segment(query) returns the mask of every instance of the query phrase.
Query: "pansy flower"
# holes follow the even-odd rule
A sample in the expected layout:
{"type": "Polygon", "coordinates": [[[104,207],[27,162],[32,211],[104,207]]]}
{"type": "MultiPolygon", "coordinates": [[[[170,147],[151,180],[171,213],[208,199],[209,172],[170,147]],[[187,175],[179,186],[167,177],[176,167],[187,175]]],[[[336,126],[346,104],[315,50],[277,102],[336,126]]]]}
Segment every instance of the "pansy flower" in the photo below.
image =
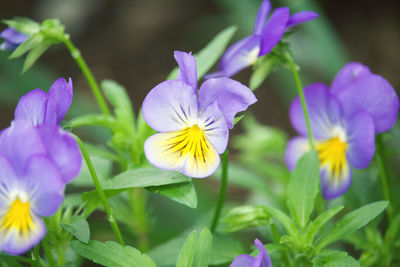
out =
{"type": "MultiPolygon", "coordinates": [[[[390,129],[396,120],[399,106],[398,98],[394,90],[387,81],[380,76],[370,73],[369,69],[359,63],[350,63],[343,68],[335,78],[330,88],[324,84],[318,83],[310,85],[304,89],[305,96],[309,112],[310,122],[316,149],[319,154],[321,183],[323,196],[328,199],[337,197],[346,192],[351,183],[351,167],[361,169],[368,166],[373,156],[375,149],[374,134],[390,129]]],[[[292,102],[290,109],[290,117],[292,125],[301,136],[293,138],[287,145],[285,156],[286,164],[290,170],[294,169],[299,158],[310,149],[307,139],[307,129],[299,97],[292,102]]]]}
{"type": "Polygon", "coordinates": [[[272,267],[272,265],[270,257],[265,247],[260,240],[256,239],[255,239],[254,243],[258,250],[259,250],[259,254],[255,257],[248,255],[244,254],[237,256],[234,260],[230,265],[230,267],[272,267]]]}
{"type": "Polygon", "coordinates": [[[0,33],[0,38],[4,39],[3,43],[0,46],[0,50],[13,50],[17,48],[20,44],[26,41],[29,37],[28,35],[21,33],[14,29],[9,27],[4,30],[0,33]]]}
{"type": "Polygon", "coordinates": [[[35,246],[45,236],[46,230],[44,223],[41,217],[51,216],[57,211],[63,200],[63,193],[65,185],[58,167],[51,158],[47,154],[47,150],[39,133],[35,128],[25,123],[19,122],[13,122],[11,126],[2,132],[0,138],[0,251],[4,251],[8,254],[16,255],[24,253],[35,246]]]}
{"type": "Polygon", "coordinates": [[[289,8],[285,7],[275,8],[268,20],[267,19],[271,9],[271,4],[269,0],[263,0],[256,17],[253,34],[240,40],[228,48],[221,58],[219,65],[219,71],[208,75],[207,78],[223,76],[230,77],[247,67],[252,65],[256,62],[258,58],[268,54],[278,43],[282,38],[286,30],[294,26],[314,19],[318,17],[318,14],[310,11],[303,11],[290,15],[289,8]]]}
{"type": "Polygon", "coordinates": [[[249,88],[234,80],[227,78],[221,78],[209,79],[202,84],[198,92],[197,87],[197,76],[196,61],[192,55],[184,52],[175,51],[174,56],[180,68],[177,79],[162,82],[150,91],[143,102],[143,116],[147,124],[155,130],[159,132],[147,139],[144,146],[145,154],[150,163],[157,167],[168,170],[177,170],[190,177],[203,178],[213,173],[218,166],[220,161],[219,154],[223,153],[227,147],[229,131],[234,126],[234,117],[237,112],[246,110],[248,106],[256,102],[256,98],[249,88]]]}
{"type": "Polygon", "coordinates": [[[40,89],[36,89],[31,91],[21,98],[15,110],[15,121],[25,123],[35,127],[43,139],[43,143],[47,150],[47,152],[53,159],[56,164],[60,169],[63,178],[66,184],[77,176],[80,170],[82,160],[79,148],[72,136],[61,128],[59,124],[67,112],[72,101],[73,90],[71,78],[68,83],[63,78],[59,78],[52,85],[48,93],[40,89]]]}

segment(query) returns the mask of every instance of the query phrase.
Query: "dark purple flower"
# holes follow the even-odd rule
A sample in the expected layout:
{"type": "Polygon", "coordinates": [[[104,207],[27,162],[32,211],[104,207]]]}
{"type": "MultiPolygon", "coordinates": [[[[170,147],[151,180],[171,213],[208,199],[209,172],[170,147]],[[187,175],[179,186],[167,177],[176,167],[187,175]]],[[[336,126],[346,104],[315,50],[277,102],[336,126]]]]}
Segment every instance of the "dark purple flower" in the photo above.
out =
{"type": "Polygon", "coordinates": [[[197,89],[197,77],[196,62],[193,56],[187,53],[176,51],[174,55],[179,67],[178,79],[162,82],[150,91],[143,102],[143,116],[148,125],[159,132],[147,139],[144,146],[145,154],[150,163],[162,169],[179,171],[191,177],[202,178],[211,175],[219,165],[220,159],[219,155],[225,151],[228,141],[229,129],[233,127],[234,116],[238,112],[246,110],[248,106],[256,102],[256,98],[249,88],[236,81],[226,78],[209,79],[201,85],[199,93],[197,89]]]}
{"type": "Polygon", "coordinates": [[[54,162],[52,158],[48,156],[46,147],[43,143],[43,139],[38,130],[30,125],[19,121],[14,121],[11,126],[3,131],[0,136],[0,250],[13,255],[22,254],[35,246],[44,236],[46,232],[45,225],[41,218],[53,215],[57,211],[63,200],[63,193],[65,185],[58,167],[54,162]]]}
{"type": "Polygon", "coordinates": [[[13,50],[17,48],[20,44],[26,41],[29,37],[29,36],[19,32],[12,28],[7,28],[0,33],[0,38],[4,39],[4,41],[0,46],[0,50],[13,50]]]}
{"type": "Polygon", "coordinates": [[[263,0],[256,17],[254,31],[252,35],[242,39],[228,48],[221,58],[219,65],[219,71],[205,76],[208,78],[224,76],[228,77],[232,76],[243,69],[255,63],[259,57],[261,57],[272,51],[272,50],[282,38],[287,29],[294,26],[314,19],[318,17],[318,14],[310,11],[305,11],[296,13],[290,16],[289,8],[285,7],[276,8],[268,20],[267,19],[271,9],[271,5],[269,0],[263,0]]]}
{"type": "Polygon", "coordinates": [[[232,263],[231,262],[230,267],[272,267],[272,265],[270,257],[264,245],[257,239],[255,239],[254,243],[258,250],[259,250],[259,254],[255,257],[245,254],[240,255],[236,257],[232,263]]]}
{"type": "Polygon", "coordinates": [[[65,115],[69,108],[72,101],[73,92],[71,78],[67,83],[62,77],[53,83],[48,94],[40,89],[36,89],[30,92],[21,98],[15,110],[15,122],[22,122],[30,125],[36,128],[42,139],[43,144],[46,148],[48,154],[59,168],[65,183],[67,183],[77,176],[80,170],[82,161],[81,154],[78,146],[72,136],[58,125],[65,115]]]}

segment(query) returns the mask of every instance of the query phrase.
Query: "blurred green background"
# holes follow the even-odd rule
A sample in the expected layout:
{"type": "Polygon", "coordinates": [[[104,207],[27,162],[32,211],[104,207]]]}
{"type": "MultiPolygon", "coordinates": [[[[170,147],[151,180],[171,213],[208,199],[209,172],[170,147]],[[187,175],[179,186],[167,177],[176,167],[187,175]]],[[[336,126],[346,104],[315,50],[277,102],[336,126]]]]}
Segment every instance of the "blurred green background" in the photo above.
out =
{"type": "MultiPolygon", "coordinates": [[[[108,78],[117,81],[126,87],[137,113],[145,96],[151,88],[163,81],[176,64],[173,57],[173,50],[191,51],[196,52],[206,45],[221,30],[233,24],[239,27],[233,42],[251,33],[260,0],[87,0],[17,0],[3,2],[0,12],[0,18],[7,19],[17,16],[25,16],[40,21],[47,18],[59,18],[66,26],[66,32],[71,34],[72,40],[81,51],[98,81],[108,78]]],[[[329,1],[295,0],[272,1],[274,6],[289,6],[291,11],[310,10],[318,12],[322,17],[298,27],[289,39],[304,84],[321,81],[329,84],[338,70],[348,61],[359,61],[369,66],[373,72],[383,75],[396,89],[400,87],[400,1],[351,1],[347,0],[329,1]]],[[[278,193],[282,188],[274,187],[274,178],[282,183],[288,176],[282,163],[285,135],[260,126],[254,126],[254,121],[250,118],[247,123],[240,123],[233,132],[230,146],[233,151],[230,157],[243,165],[253,166],[252,173],[238,165],[228,192],[228,207],[246,203],[257,203],[265,200],[267,191],[278,193]],[[266,157],[278,158],[278,164],[269,166],[262,160],[266,157]],[[264,146],[256,147],[246,144],[246,140],[257,140],[264,146]],[[242,134],[247,124],[246,136],[242,134]]],[[[23,60],[7,60],[8,53],[0,50],[0,128],[7,127],[13,118],[13,111],[19,98],[27,92],[35,88],[47,90],[57,77],[72,77],[74,84],[74,95],[73,106],[67,115],[67,119],[80,114],[96,111],[97,108],[86,81],[65,47],[59,44],[46,53],[33,68],[21,75],[23,60]]],[[[151,216],[151,244],[159,244],[188,228],[193,228],[193,223],[208,223],[219,188],[217,179],[195,180],[199,201],[198,209],[194,210],[151,193],[148,209],[151,216]]],[[[279,67],[256,92],[259,102],[250,108],[256,119],[264,124],[282,129],[290,136],[295,134],[289,122],[288,106],[296,93],[292,76],[288,70],[279,67]]],[[[96,214],[90,219],[91,227],[98,229],[92,239],[113,239],[103,214],[96,214]]],[[[80,133],[85,141],[99,142],[107,136],[107,132],[90,129],[80,133]]],[[[134,242],[135,236],[129,229],[129,218],[122,218],[124,211],[120,211],[121,220],[125,221],[124,234],[134,242]]],[[[233,77],[247,85],[252,69],[248,69],[233,77]]],[[[98,166],[103,166],[105,175],[112,168],[103,162],[98,162],[98,166]]],[[[251,244],[254,233],[249,236],[246,232],[242,237],[251,244]]],[[[280,206],[282,199],[268,199],[280,206]]]]}

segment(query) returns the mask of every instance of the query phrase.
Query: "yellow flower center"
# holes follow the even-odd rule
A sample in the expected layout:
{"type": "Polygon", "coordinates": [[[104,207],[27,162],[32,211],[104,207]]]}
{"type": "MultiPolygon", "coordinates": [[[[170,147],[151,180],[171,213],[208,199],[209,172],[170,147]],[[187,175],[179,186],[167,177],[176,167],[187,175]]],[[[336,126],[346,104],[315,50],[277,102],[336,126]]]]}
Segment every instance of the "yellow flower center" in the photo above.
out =
{"type": "Polygon", "coordinates": [[[316,145],[316,149],[318,153],[320,161],[320,165],[328,165],[332,174],[336,177],[340,175],[346,166],[346,159],[345,154],[347,147],[347,143],[342,141],[339,137],[335,137],[323,142],[316,145]]]}
{"type": "Polygon", "coordinates": [[[17,197],[12,204],[10,208],[1,221],[0,226],[0,230],[4,231],[5,230],[10,230],[15,229],[21,234],[28,234],[31,229],[35,227],[30,213],[30,206],[29,202],[23,202],[17,197]]]}

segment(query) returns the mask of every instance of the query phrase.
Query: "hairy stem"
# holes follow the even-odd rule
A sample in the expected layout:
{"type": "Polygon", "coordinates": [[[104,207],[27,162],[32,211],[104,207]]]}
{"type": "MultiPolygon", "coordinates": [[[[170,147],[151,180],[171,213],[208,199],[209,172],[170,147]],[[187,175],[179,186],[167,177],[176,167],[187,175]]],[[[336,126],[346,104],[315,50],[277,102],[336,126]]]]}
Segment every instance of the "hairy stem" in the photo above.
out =
{"type": "Polygon", "coordinates": [[[146,193],[143,188],[134,188],[130,193],[130,197],[132,210],[135,220],[136,231],[138,238],[138,242],[139,248],[142,252],[146,252],[149,248],[148,231],[149,231],[148,226],[148,219],[146,213],[146,203],[147,201],[145,193],[146,193]]]}
{"type": "Polygon", "coordinates": [[[88,154],[81,140],[75,135],[73,135],[79,146],[87,165],[98,194],[107,215],[108,220],[113,231],[119,243],[124,246],[125,244],[116,220],[113,214],[113,212],[108,202],[99,180],[92,163],[88,154]]]}
{"type": "Polygon", "coordinates": [[[211,227],[211,232],[214,232],[218,224],[219,219],[225,199],[226,195],[228,179],[228,150],[226,150],[221,156],[221,164],[222,170],[221,179],[220,190],[218,198],[217,204],[212,222],[211,227]]]}
{"type": "Polygon", "coordinates": [[[304,95],[303,88],[299,75],[298,71],[293,59],[292,55],[288,52],[286,54],[286,58],[288,62],[295,81],[296,86],[297,88],[301,103],[306,123],[308,136],[309,144],[311,149],[314,149],[313,138],[312,133],[309,116],[308,110],[305,97],[304,95]]]}
{"type": "Polygon", "coordinates": [[[64,43],[68,49],[70,51],[71,55],[78,65],[87,80],[89,84],[93,94],[103,114],[109,115],[110,113],[109,107],[108,107],[106,102],[102,94],[98,84],[86,62],[79,51],[70,40],[69,36],[67,34],[64,39],[63,38],[64,43]]]}

